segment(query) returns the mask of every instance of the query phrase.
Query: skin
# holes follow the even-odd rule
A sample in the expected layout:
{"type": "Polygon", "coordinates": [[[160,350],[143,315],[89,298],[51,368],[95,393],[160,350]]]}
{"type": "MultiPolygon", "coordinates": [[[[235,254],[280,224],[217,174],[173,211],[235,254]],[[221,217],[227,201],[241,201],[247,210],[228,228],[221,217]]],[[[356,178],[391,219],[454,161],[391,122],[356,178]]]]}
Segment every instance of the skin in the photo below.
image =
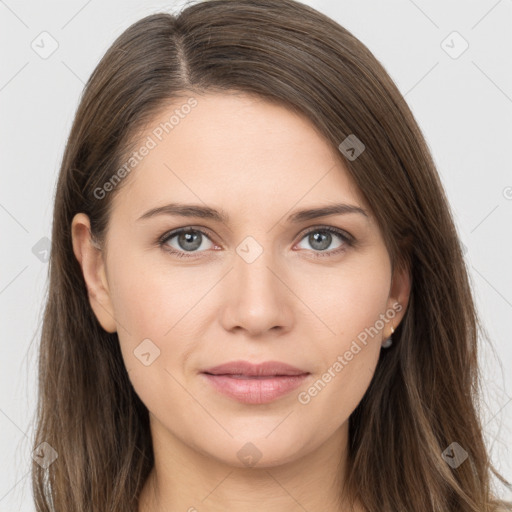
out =
{"type": "MultiPolygon", "coordinates": [[[[407,271],[391,273],[391,262],[378,226],[338,155],[308,120],[283,107],[245,94],[192,94],[199,103],[131,172],[113,198],[113,207],[103,251],[91,244],[89,219],[81,212],[72,221],[73,247],[87,283],[91,307],[104,330],[118,333],[124,362],[136,392],[149,410],[156,464],[143,490],[138,511],[253,511],[346,510],[340,486],[345,474],[349,417],[361,400],[373,377],[383,342],[403,319],[410,293],[410,279],[407,271]],[[266,405],[244,404],[218,393],[200,374],[201,369],[239,359],[255,362],[279,360],[311,373],[302,387],[266,405]],[[318,380],[364,331],[398,303],[403,307],[361,349],[307,405],[299,402],[298,395],[318,380]],[[156,243],[157,238],[174,229],[189,226],[207,231],[199,248],[188,258],[174,256],[156,243]],[[230,219],[225,223],[206,218],[160,215],[137,221],[145,211],[174,202],[205,205],[226,211],[230,219]],[[288,215],[298,210],[337,203],[356,205],[368,211],[368,217],[355,213],[327,216],[294,224],[285,221],[288,215]],[[318,249],[308,231],[333,226],[355,237],[357,243],[352,247],[334,233],[326,250],[318,249]],[[143,365],[133,352],[145,338],[160,349],[160,355],[148,366],[143,365]],[[264,250],[251,264],[235,251],[248,235],[264,250]],[[261,458],[252,468],[238,458],[237,452],[249,442],[256,446],[261,458]]],[[[157,116],[142,140],[186,100],[173,103],[157,116]]],[[[178,251],[187,252],[176,236],[165,244],[178,251]]]]}

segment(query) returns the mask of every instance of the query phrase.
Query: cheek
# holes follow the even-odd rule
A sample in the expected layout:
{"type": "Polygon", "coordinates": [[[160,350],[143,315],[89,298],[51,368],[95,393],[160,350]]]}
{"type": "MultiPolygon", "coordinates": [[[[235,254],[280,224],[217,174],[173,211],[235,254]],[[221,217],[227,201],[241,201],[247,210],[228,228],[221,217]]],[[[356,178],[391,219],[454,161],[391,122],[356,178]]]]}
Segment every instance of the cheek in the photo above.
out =
{"type": "Polygon", "coordinates": [[[316,273],[314,282],[315,286],[303,287],[298,293],[321,321],[315,319],[316,325],[321,326],[315,342],[318,358],[321,363],[317,369],[317,378],[298,400],[302,406],[312,418],[323,417],[327,428],[339,425],[349,417],[364,395],[372,379],[380,354],[383,324],[380,316],[385,313],[389,293],[391,278],[385,252],[370,257],[355,259],[327,274],[316,273]]]}
{"type": "Polygon", "coordinates": [[[181,367],[199,339],[203,337],[201,330],[211,316],[212,304],[205,296],[219,278],[210,273],[199,279],[197,274],[202,271],[199,266],[177,267],[166,261],[165,257],[148,258],[144,253],[136,254],[124,253],[121,259],[121,251],[112,255],[112,261],[118,261],[115,265],[110,264],[109,281],[115,316],[118,326],[118,335],[125,365],[135,388],[144,395],[144,390],[151,390],[149,397],[153,396],[156,389],[167,389],[170,377],[166,370],[176,375],[182,371],[181,367]],[[152,361],[149,366],[144,366],[142,354],[151,354],[144,357],[152,361]]]}
{"type": "Polygon", "coordinates": [[[159,404],[169,401],[169,396],[180,396],[180,387],[172,377],[174,375],[181,380],[176,369],[185,358],[188,351],[187,338],[184,333],[190,334],[190,315],[186,315],[191,308],[190,304],[197,302],[196,293],[190,285],[190,277],[186,273],[170,270],[170,266],[165,268],[149,262],[147,256],[124,253],[120,258],[121,251],[116,255],[112,253],[112,261],[118,261],[115,265],[110,265],[109,282],[114,311],[118,327],[118,335],[124,363],[135,391],[150,410],[157,410],[159,404]]]}
{"type": "Polygon", "coordinates": [[[295,272],[293,277],[295,285],[294,290],[314,316],[320,338],[331,336],[340,341],[334,345],[338,349],[343,348],[342,344],[350,341],[361,333],[375,325],[381,314],[385,313],[391,282],[390,267],[386,252],[380,250],[361,254],[353,253],[338,265],[329,269],[319,269],[309,265],[307,272],[295,272]]]}
{"type": "Polygon", "coordinates": [[[119,263],[114,266],[109,279],[112,283],[111,293],[116,319],[133,335],[162,339],[179,322],[186,318],[187,314],[208,290],[208,283],[201,284],[201,280],[197,278],[198,268],[189,267],[188,269],[173,267],[171,263],[166,263],[164,258],[149,258],[142,253],[138,255],[130,255],[116,259],[119,263]]]}

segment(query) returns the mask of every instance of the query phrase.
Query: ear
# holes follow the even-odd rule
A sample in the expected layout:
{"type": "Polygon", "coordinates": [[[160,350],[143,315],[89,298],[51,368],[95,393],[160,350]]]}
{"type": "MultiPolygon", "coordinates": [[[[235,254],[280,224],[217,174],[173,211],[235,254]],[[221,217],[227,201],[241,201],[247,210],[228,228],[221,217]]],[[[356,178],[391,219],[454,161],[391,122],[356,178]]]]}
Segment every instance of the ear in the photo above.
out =
{"type": "Polygon", "coordinates": [[[393,275],[387,306],[395,311],[395,315],[384,332],[384,339],[388,338],[392,335],[391,326],[395,330],[401,322],[406,312],[409,300],[411,288],[412,278],[410,273],[410,269],[406,266],[395,267],[393,275]]]}
{"type": "Polygon", "coordinates": [[[72,220],[71,230],[74,254],[80,264],[88,292],[89,301],[96,317],[105,331],[112,333],[117,331],[113,308],[106,275],[105,264],[102,251],[94,243],[91,234],[89,217],[83,213],[77,213],[72,220]]]}

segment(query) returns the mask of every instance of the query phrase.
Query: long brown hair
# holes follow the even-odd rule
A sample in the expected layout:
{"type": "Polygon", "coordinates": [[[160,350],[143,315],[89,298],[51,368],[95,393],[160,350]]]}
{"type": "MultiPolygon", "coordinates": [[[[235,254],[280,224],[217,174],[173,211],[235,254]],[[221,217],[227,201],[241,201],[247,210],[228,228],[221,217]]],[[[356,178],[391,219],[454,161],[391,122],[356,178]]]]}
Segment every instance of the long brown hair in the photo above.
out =
{"type": "Polygon", "coordinates": [[[350,135],[355,135],[366,147],[356,160],[337,152],[371,208],[385,240],[394,267],[408,266],[413,283],[406,316],[394,334],[394,346],[382,352],[370,387],[350,418],[348,479],[343,490],[371,511],[459,512],[491,512],[499,502],[492,493],[491,472],[507,483],[494,469],[486,449],[478,408],[481,389],[476,347],[482,328],[474,305],[460,243],[443,188],[421,131],[399,90],[371,52],[347,30],[314,9],[292,0],[210,0],[188,6],[179,15],[153,14],[138,21],[119,36],[101,60],[86,85],[64,153],[55,198],[48,292],[39,355],[39,395],[34,448],[46,441],[59,457],[46,467],[33,463],[32,481],[37,511],[78,512],[137,511],[138,497],[154,462],[147,409],[134,391],[122,360],[117,334],[103,331],[91,309],[83,276],[72,249],[71,220],[78,211],[89,215],[93,235],[101,243],[104,239],[112,197],[121,187],[99,199],[97,191],[119,170],[144,127],[168,103],[186,94],[213,91],[242,91],[278,103],[307,116],[335,149],[350,135]],[[453,469],[441,455],[455,441],[468,453],[468,460],[453,469]]]}

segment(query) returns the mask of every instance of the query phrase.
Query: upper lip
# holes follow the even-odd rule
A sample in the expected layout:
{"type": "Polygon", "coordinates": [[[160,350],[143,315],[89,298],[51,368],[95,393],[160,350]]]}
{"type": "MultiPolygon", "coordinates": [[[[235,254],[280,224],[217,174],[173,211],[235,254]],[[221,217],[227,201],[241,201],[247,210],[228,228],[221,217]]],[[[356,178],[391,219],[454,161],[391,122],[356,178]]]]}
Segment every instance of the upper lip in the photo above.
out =
{"type": "Polygon", "coordinates": [[[216,375],[234,375],[257,376],[269,376],[292,375],[299,375],[308,374],[308,372],[292,366],[288,364],[277,361],[268,361],[257,364],[254,364],[247,361],[239,360],[222,364],[202,371],[202,373],[206,373],[216,375]]]}

